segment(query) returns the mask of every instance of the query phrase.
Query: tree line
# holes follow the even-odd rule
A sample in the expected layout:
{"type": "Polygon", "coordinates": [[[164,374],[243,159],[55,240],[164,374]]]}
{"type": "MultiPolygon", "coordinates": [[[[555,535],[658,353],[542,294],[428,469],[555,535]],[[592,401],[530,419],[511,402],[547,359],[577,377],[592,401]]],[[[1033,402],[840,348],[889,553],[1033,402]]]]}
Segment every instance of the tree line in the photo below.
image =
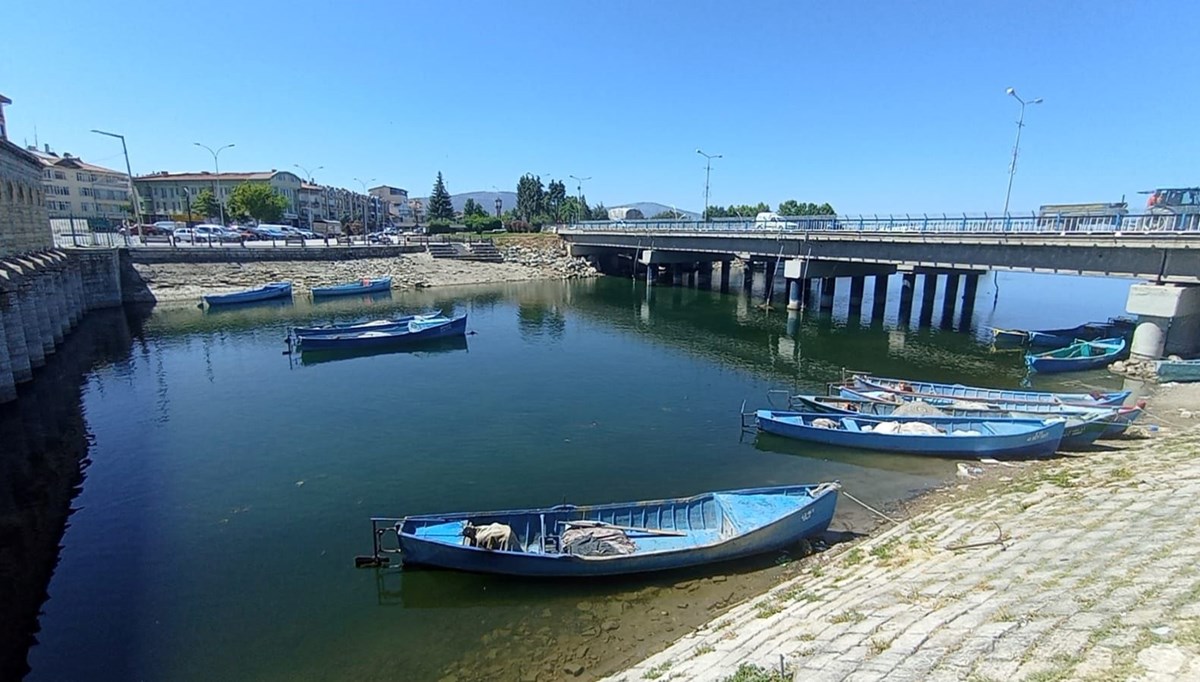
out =
{"type": "MultiPolygon", "coordinates": [[[[801,216],[833,216],[837,213],[829,203],[818,204],[810,202],[801,202],[791,199],[779,203],[778,208],[774,211],[777,215],[790,217],[801,216]]],[[[772,212],[769,204],[761,202],[755,205],[751,205],[709,206],[704,219],[725,218],[737,218],[752,219],[760,213],[772,212]]]]}

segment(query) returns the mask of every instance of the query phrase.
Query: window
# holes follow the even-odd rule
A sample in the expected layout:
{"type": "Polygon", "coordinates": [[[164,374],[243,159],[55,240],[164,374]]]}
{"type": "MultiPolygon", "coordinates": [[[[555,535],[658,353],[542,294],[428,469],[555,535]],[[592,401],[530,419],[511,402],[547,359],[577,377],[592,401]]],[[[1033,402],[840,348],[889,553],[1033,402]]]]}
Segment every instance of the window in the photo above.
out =
{"type": "Polygon", "coordinates": [[[70,191],[69,187],[51,185],[46,188],[46,192],[51,195],[62,196],[70,196],[70,191]]]}
{"type": "Polygon", "coordinates": [[[65,171],[55,170],[53,173],[54,179],[59,180],[66,180],[67,178],[65,171]]]}
{"type": "Polygon", "coordinates": [[[80,196],[92,196],[95,194],[93,189],[89,187],[80,188],[80,196]]]}
{"type": "Polygon", "coordinates": [[[91,204],[84,202],[86,203],[81,203],[81,210],[84,212],[88,212],[90,209],[91,204]]]}

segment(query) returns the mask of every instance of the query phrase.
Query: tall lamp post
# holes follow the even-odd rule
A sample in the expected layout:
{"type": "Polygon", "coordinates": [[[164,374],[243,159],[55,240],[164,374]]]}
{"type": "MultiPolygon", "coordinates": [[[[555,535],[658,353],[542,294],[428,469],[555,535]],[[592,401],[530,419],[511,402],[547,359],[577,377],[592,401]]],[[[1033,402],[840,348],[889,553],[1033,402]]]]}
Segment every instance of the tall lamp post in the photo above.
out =
{"type": "Polygon", "coordinates": [[[1010,87],[1006,89],[1006,93],[1016,99],[1020,104],[1020,112],[1019,119],[1017,123],[1017,132],[1010,167],[1008,183],[1004,205],[1003,215],[1008,215],[1009,203],[1018,154],[1025,108],[1027,104],[1039,104],[1043,102],[1042,98],[1033,99],[1028,102],[1020,97],[1016,92],[1014,88],[1010,87]]]}
{"type": "Polygon", "coordinates": [[[220,182],[219,159],[219,153],[224,150],[236,146],[232,143],[223,146],[214,151],[211,147],[194,141],[194,145],[208,150],[214,159],[214,164],[216,175],[216,185],[217,195],[221,225],[225,227],[224,202],[220,182]]]}
{"type": "Polygon", "coordinates": [[[94,129],[90,132],[120,139],[126,164],[129,183],[129,199],[133,205],[135,217],[138,225],[142,223],[140,204],[137,197],[130,165],[125,139],[123,135],[94,129]]]}
{"type": "MultiPolygon", "coordinates": [[[[305,174],[310,185],[313,185],[313,176],[311,171],[304,167],[298,164],[294,164],[295,168],[302,170],[305,174]]],[[[313,221],[312,214],[312,208],[311,203],[307,203],[306,206],[308,214],[309,223],[308,224],[308,229],[311,230],[313,221]]],[[[323,166],[319,166],[314,169],[318,171],[323,169],[323,166]]]]}
{"type": "Polygon", "coordinates": [[[581,178],[573,175],[569,175],[570,178],[576,181],[577,185],[577,197],[578,201],[577,212],[577,223],[582,221],[583,203],[582,183],[593,178],[590,176],[581,178]]]}
{"type": "Polygon", "coordinates": [[[711,160],[723,158],[720,154],[713,155],[707,154],[700,149],[695,151],[706,158],[706,178],[704,196],[704,220],[709,221],[708,211],[710,186],[711,160]]]}
{"type": "Polygon", "coordinates": [[[364,199],[363,206],[363,235],[364,245],[368,244],[367,237],[368,228],[367,225],[367,207],[368,203],[367,194],[367,184],[375,182],[377,178],[372,178],[368,180],[364,181],[355,177],[354,180],[362,185],[364,199]]]}
{"type": "Polygon", "coordinates": [[[186,205],[186,210],[188,218],[187,226],[190,227],[193,220],[191,204],[191,192],[190,188],[185,186],[181,188],[184,194],[186,205]]]}

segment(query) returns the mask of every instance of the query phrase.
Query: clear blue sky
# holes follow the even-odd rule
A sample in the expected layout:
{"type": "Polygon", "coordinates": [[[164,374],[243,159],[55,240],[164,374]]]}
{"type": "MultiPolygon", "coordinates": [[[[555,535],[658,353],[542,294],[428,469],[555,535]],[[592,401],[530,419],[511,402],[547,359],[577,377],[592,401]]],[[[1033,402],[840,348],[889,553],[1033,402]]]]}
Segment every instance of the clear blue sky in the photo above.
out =
{"type": "Polygon", "coordinates": [[[1128,200],[1140,208],[1139,189],[1200,184],[1199,2],[855,2],[661,0],[312,3],[214,0],[187,4],[110,0],[60,3],[15,2],[6,7],[0,59],[0,92],[15,100],[7,115],[15,142],[35,138],[94,162],[120,167],[119,143],[87,132],[94,127],[126,134],[134,172],[205,170],[212,158],[191,142],[238,145],[220,156],[225,171],[324,166],[317,181],[353,187],[355,177],[406,187],[414,196],[427,194],[439,169],[453,192],[514,188],[519,174],[593,176],[584,188],[590,202],[658,201],[697,211],[703,203],[704,161],[694,149],[723,154],[712,170],[712,203],[830,201],[841,213],[1000,211],[1019,106],[1004,89],[1046,102],[1028,109],[1011,207],[1028,211],[1043,203],[1128,200]]]}

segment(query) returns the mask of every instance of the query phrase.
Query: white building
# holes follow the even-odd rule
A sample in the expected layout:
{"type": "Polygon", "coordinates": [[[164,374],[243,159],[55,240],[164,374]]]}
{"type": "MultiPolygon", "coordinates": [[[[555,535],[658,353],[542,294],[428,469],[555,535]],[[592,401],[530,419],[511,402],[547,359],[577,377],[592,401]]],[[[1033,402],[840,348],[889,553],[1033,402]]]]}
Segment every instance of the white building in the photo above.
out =
{"type": "Polygon", "coordinates": [[[43,184],[47,211],[50,218],[76,217],[121,222],[130,217],[132,206],[129,195],[129,179],[125,173],[84,162],[68,153],[56,154],[46,145],[42,150],[32,147],[26,148],[41,161],[43,168],[43,184]]]}
{"type": "Polygon", "coordinates": [[[383,202],[383,209],[389,222],[396,223],[411,220],[413,213],[409,205],[409,199],[407,190],[400,188],[384,185],[369,189],[369,194],[383,202]]]}
{"type": "Polygon", "coordinates": [[[134,182],[142,202],[142,213],[147,216],[182,221],[208,219],[216,216],[187,215],[192,200],[206,188],[226,206],[233,189],[243,183],[263,183],[269,185],[287,200],[288,206],[283,215],[284,221],[293,222],[299,219],[301,179],[291,172],[272,170],[264,172],[223,172],[219,175],[210,172],[180,173],[159,172],[154,174],[135,177],[134,182]]]}

